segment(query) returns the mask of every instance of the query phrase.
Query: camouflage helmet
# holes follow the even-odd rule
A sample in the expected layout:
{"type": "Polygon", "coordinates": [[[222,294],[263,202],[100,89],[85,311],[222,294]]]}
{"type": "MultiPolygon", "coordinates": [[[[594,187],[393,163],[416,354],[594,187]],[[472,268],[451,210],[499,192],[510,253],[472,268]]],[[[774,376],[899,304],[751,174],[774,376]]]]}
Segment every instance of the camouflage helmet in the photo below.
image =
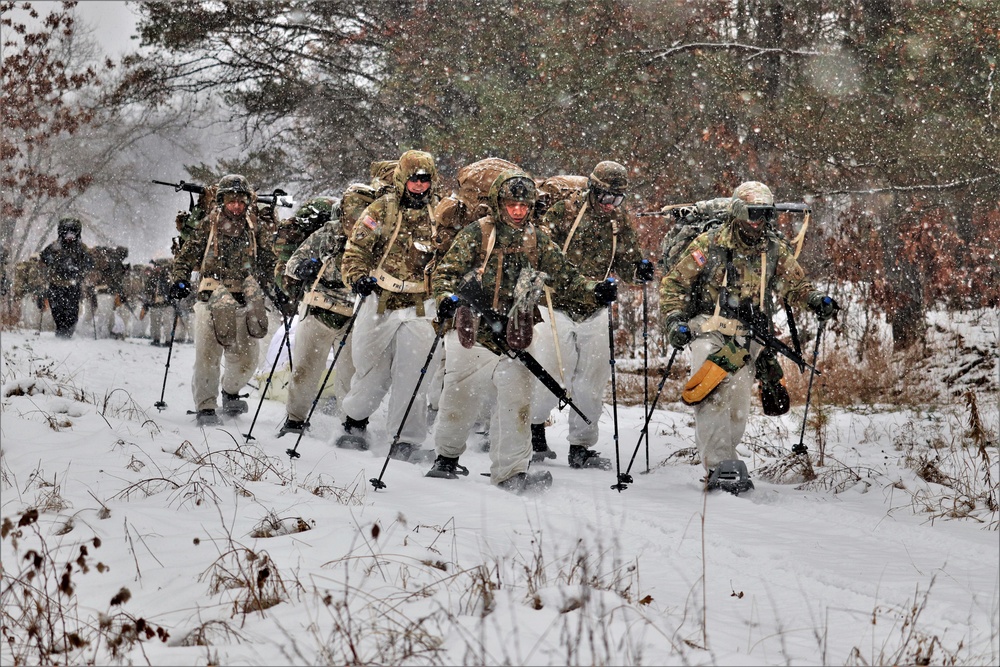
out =
{"type": "Polygon", "coordinates": [[[742,183],[733,191],[732,198],[741,200],[745,203],[751,205],[774,206],[774,198],[770,189],[763,183],[756,181],[747,181],[742,183]]]}
{"type": "Polygon", "coordinates": [[[330,220],[334,215],[339,203],[336,199],[326,196],[319,196],[311,199],[305,202],[296,212],[294,217],[300,225],[313,228],[318,228],[330,220]]]}
{"type": "Polygon", "coordinates": [[[57,227],[57,235],[61,238],[71,235],[74,239],[79,239],[82,229],[82,223],[78,218],[72,217],[64,217],[59,220],[57,227]]]}
{"type": "Polygon", "coordinates": [[[223,204],[225,194],[246,194],[248,202],[252,195],[252,190],[247,180],[244,176],[237,174],[230,174],[221,178],[217,185],[216,198],[217,203],[223,204]]]}
{"type": "Polygon", "coordinates": [[[622,165],[613,161],[602,161],[596,165],[589,177],[588,187],[592,189],[598,189],[619,194],[623,194],[627,191],[629,184],[627,174],[627,169],[622,165]]]}
{"type": "Polygon", "coordinates": [[[497,191],[497,197],[498,203],[508,201],[527,203],[529,206],[533,205],[537,197],[537,190],[534,180],[526,176],[515,175],[503,181],[497,191]]]}

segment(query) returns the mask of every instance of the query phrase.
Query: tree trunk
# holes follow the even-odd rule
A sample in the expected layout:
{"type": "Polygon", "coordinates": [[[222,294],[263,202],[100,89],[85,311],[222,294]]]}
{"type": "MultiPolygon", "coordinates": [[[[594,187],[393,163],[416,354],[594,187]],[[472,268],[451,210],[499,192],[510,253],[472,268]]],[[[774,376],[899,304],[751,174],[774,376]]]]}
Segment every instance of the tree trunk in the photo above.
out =
{"type": "Polygon", "coordinates": [[[891,295],[892,305],[889,309],[888,320],[891,325],[894,350],[906,349],[915,343],[923,342],[926,330],[923,281],[920,268],[907,258],[904,250],[905,238],[912,226],[907,219],[905,199],[902,195],[895,195],[888,211],[888,220],[883,231],[883,242],[884,264],[891,295]]]}

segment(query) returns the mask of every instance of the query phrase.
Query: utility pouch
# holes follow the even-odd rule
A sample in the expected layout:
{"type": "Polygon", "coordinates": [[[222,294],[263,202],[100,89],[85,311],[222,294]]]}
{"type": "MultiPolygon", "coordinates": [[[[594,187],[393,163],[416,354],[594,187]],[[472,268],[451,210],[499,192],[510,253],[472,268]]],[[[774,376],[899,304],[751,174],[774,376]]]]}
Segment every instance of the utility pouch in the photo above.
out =
{"type": "Polygon", "coordinates": [[[266,336],[268,328],[268,323],[263,292],[256,280],[249,276],[243,281],[243,292],[246,309],[245,319],[248,334],[253,338],[262,338],[266,336]]]}
{"type": "Polygon", "coordinates": [[[761,404],[765,415],[770,416],[780,416],[786,414],[790,408],[790,397],[787,391],[784,378],[781,378],[777,384],[761,384],[760,390],[761,404]]]}
{"type": "Polygon", "coordinates": [[[465,304],[457,308],[454,318],[454,322],[459,341],[462,346],[467,349],[471,349],[475,345],[479,323],[479,316],[473,312],[471,308],[465,304]]]}
{"type": "Polygon", "coordinates": [[[207,303],[207,307],[211,317],[215,337],[218,343],[224,347],[229,347],[235,344],[237,340],[237,327],[242,324],[240,320],[240,306],[230,291],[224,287],[219,287],[213,291],[207,303]]]}
{"type": "Polygon", "coordinates": [[[737,345],[731,337],[722,348],[708,357],[700,369],[687,382],[682,393],[682,400],[689,405],[697,404],[706,398],[728,375],[736,372],[746,365],[749,358],[749,351],[737,345]]]}

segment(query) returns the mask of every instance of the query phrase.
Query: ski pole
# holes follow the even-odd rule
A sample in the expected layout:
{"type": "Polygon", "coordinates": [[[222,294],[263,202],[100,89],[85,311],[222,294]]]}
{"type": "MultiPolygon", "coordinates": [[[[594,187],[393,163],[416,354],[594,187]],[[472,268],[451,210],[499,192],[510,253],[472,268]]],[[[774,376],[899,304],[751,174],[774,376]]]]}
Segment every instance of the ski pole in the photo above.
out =
{"type": "Polygon", "coordinates": [[[301,457],[297,449],[306,429],[309,425],[310,420],[313,413],[326,386],[332,372],[346,344],[347,339],[353,328],[362,304],[367,296],[365,295],[360,297],[354,313],[345,328],[342,336],[338,344],[338,348],[316,395],[312,403],[303,426],[302,430],[299,434],[293,447],[286,450],[286,454],[292,459],[301,457]]]}
{"type": "Polygon", "coordinates": [[[805,405],[799,443],[792,448],[792,453],[798,455],[807,453],[807,448],[804,444],[804,435],[806,427],[807,415],[811,397],[811,391],[816,370],[815,368],[821,339],[827,321],[823,318],[820,322],[818,327],[808,386],[807,391],[807,399],[805,405]]]}
{"type": "Polygon", "coordinates": [[[171,360],[172,352],[172,348],[174,343],[177,325],[180,316],[178,307],[175,304],[174,308],[175,316],[173,322],[168,349],[168,354],[166,362],[163,383],[161,390],[161,395],[160,400],[155,403],[154,406],[160,411],[168,407],[164,400],[166,382],[171,360]]]}
{"type": "MultiPolygon", "coordinates": [[[[290,329],[288,327],[286,321],[286,325],[281,343],[276,353],[274,361],[266,380],[265,385],[260,397],[256,411],[249,430],[244,436],[247,443],[253,438],[252,433],[257,419],[270,384],[282,351],[289,336],[290,329]]],[[[289,347],[289,356],[291,360],[291,353],[289,347]]],[[[289,366],[291,369],[291,361],[289,362],[289,366]]]]}
{"type": "Polygon", "coordinates": [[[628,466],[625,473],[620,475],[619,484],[624,485],[633,482],[633,478],[629,474],[644,437],[648,439],[648,427],[662,391],[663,387],[678,353],[680,349],[675,347],[671,355],[665,368],[661,373],[661,377],[655,394],[649,410],[646,414],[643,427],[628,466]]]}
{"type": "MultiPolygon", "coordinates": [[[[649,391],[648,380],[648,322],[647,299],[647,284],[644,280],[642,284],[642,303],[643,331],[642,335],[643,341],[643,370],[644,392],[644,400],[643,405],[644,411],[644,415],[648,413],[648,395],[649,391]]],[[[650,472],[649,459],[649,437],[647,431],[645,437],[645,445],[646,473],[650,472]]]]}
{"type": "Polygon", "coordinates": [[[611,369],[612,403],[613,411],[613,436],[615,447],[616,470],[618,482],[610,488],[620,491],[627,487],[622,482],[619,452],[619,430],[617,406],[617,395],[615,362],[614,345],[614,324],[613,303],[608,305],[608,328],[609,350],[609,362],[611,369]]]}
{"type": "MultiPolygon", "coordinates": [[[[439,319],[436,334],[433,342],[424,364],[420,371],[420,374],[407,406],[391,444],[378,478],[372,478],[369,480],[375,490],[385,489],[386,485],[382,480],[390,459],[390,455],[394,447],[398,442],[405,424],[428,368],[438,345],[445,332],[444,320],[439,319]]],[[[453,296],[451,298],[457,301],[457,297],[453,296]]]]}

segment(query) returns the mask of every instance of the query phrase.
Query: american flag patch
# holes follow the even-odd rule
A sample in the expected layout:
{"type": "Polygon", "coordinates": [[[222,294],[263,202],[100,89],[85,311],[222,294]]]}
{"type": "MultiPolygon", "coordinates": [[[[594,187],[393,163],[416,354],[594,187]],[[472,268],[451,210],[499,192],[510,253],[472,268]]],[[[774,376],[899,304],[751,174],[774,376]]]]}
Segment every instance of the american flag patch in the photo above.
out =
{"type": "Polygon", "coordinates": [[[365,216],[362,221],[363,224],[373,230],[375,230],[378,225],[376,220],[370,216],[365,216]]]}
{"type": "Polygon", "coordinates": [[[693,252],[691,256],[699,266],[705,265],[707,260],[704,254],[700,250],[696,249],[693,252]]]}

